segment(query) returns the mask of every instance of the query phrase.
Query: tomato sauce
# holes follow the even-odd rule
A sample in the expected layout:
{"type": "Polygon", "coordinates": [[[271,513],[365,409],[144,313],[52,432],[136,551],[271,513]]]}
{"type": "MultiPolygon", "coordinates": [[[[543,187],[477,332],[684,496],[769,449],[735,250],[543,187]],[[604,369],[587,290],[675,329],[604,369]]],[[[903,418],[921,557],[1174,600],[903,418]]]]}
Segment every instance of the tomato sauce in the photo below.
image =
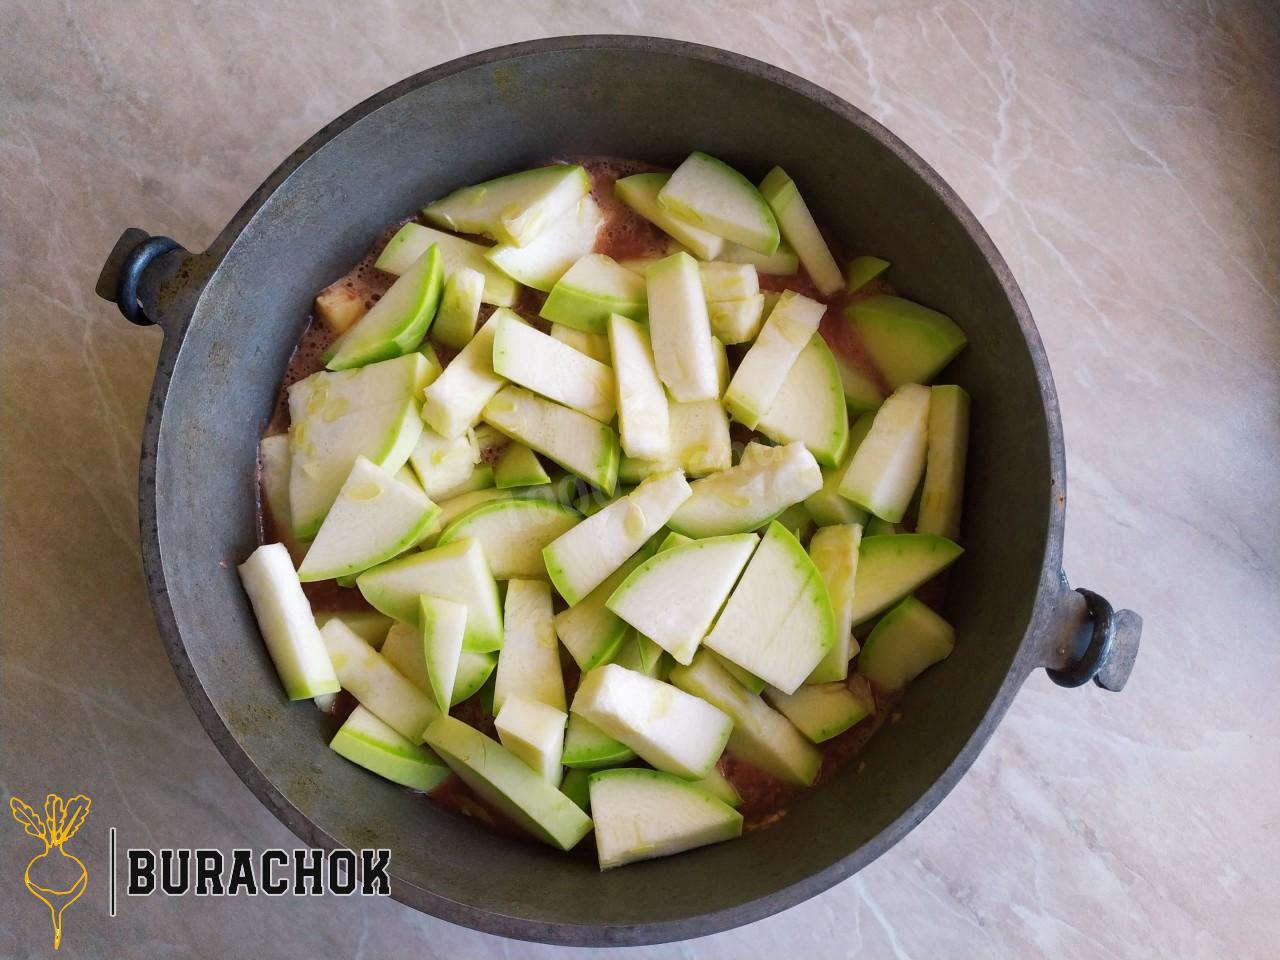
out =
{"type": "MultiPolygon", "coordinates": [[[[617,260],[665,255],[672,243],[666,235],[614,197],[613,183],[621,177],[664,169],[646,163],[610,157],[575,157],[566,159],[584,165],[593,179],[591,194],[604,216],[594,249],[617,260]]],[[[872,294],[893,291],[879,278],[854,294],[822,298],[802,268],[792,276],[758,275],[762,291],[792,290],[828,304],[819,331],[835,353],[885,386],[854,328],[841,315],[849,304],[872,294]]],[[[716,766],[741,795],[745,830],[761,830],[780,820],[802,791],[726,752],[716,766]]],[[[263,435],[285,433],[289,427],[287,389],[291,384],[322,369],[321,356],[337,337],[312,315],[287,366],[273,415],[263,435]]],[[[894,698],[875,693],[877,712],[841,735],[819,745],[823,758],[818,784],[830,778],[857,753],[882,723],[896,719],[893,709],[894,698]]],[[[456,776],[451,776],[428,795],[434,803],[482,821],[506,836],[527,839],[523,830],[464,785],[456,776]]],[[[357,293],[369,309],[396,279],[373,266],[383,248],[402,222],[388,227],[361,260],[336,282],[357,293]]],[[[358,590],[329,581],[303,584],[315,612],[370,609],[358,590]]],[[[450,714],[493,737],[493,718],[485,708],[483,691],[453,708],[450,714]]],[[[546,294],[524,287],[513,310],[544,331],[549,325],[537,316],[546,294]]],[[[278,528],[259,490],[258,505],[259,540],[263,543],[286,540],[286,532],[278,528]]],[[[356,705],[354,699],[342,691],[331,712],[335,730],[356,705]]],[[[578,683],[577,665],[564,656],[566,689],[570,699],[578,683]]],[[[436,346],[441,362],[447,362],[453,354],[436,346]]],[[[481,323],[495,308],[485,305],[481,312],[481,323]]],[[[731,350],[731,361],[736,361],[743,351],[731,350]]],[[[468,238],[488,246],[484,237],[468,238]]]]}
{"type": "Polygon", "coordinates": [[[601,210],[604,221],[597,238],[594,252],[606,255],[616,260],[659,256],[667,250],[670,242],[666,234],[628,208],[615,195],[614,184],[619,179],[641,173],[656,172],[664,168],[640,162],[608,157],[573,157],[568,160],[582,164],[589,172],[592,182],[591,196],[601,210]]]}
{"type": "Polygon", "coordinates": [[[427,795],[432,802],[454,812],[477,820],[485,824],[491,829],[514,840],[529,841],[527,832],[491,804],[482,799],[455,775],[451,775],[427,795]]]}

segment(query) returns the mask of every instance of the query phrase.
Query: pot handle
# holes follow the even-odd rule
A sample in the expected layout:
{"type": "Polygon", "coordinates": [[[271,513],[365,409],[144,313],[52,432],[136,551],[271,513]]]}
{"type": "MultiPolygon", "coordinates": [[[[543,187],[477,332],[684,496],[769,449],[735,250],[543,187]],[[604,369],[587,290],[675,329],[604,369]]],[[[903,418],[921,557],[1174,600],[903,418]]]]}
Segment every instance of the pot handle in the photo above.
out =
{"type": "Polygon", "coordinates": [[[1057,614],[1058,628],[1052,632],[1053,642],[1042,663],[1052,682],[1065,687],[1078,687],[1091,680],[1102,688],[1117,692],[1123,688],[1133,669],[1140,643],[1142,617],[1128,609],[1115,610],[1105,598],[1094,592],[1083,588],[1072,589],[1063,573],[1060,578],[1061,590],[1057,614]]]}
{"type": "Polygon", "coordinates": [[[181,263],[191,259],[187,251],[169,237],[151,235],[135,226],[125,230],[116,242],[101,271],[94,291],[103,299],[116,303],[122,315],[132,323],[142,326],[162,324],[167,315],[166,302],[176,306],[172,281],[178,279],[178,289],[185,288],[192,277],[186,274],[175,278],[181,263]]]}

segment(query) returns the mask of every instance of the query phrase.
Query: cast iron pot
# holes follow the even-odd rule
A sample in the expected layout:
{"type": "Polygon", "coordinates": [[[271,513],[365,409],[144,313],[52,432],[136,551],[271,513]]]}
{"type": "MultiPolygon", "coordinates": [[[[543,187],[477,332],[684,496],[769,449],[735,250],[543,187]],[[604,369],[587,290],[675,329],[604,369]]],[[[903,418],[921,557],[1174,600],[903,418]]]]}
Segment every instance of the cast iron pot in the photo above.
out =
{"type": "Polygon", "coordinates": [[[133,322],[161,325],[165,338],[143,436],[140,473],[141,548],[156,618],[178,677],[207,732],[250,789],[305,842],[320,847],[390,847],[394,897],[435,916],[503,936],[574,945],[634,944],[696,937],[752,921],[799,903],[856,872],[894,844],[936,806],[970,766],[1029,672],[1043,666],[1057,683],[1121,689],[1136,655],[1141,619],[1089,592],[1070,590],[1061,571],[1065,471],[1061,426],[1051,375],[1032,318],[1007,266],[977,221],[940,177],[891,133],[840,98],[777,68],[720,50],[661,39],[593,35],[517,44],[462,58],[409,78],[359,105],[318,133],[274,171],[206,252],[192,255],[170,240],[131,228],[116,243],[97,288],[133,322]],[[565,154],[608,154],[676,165],[693,148],[710,151],[758,179],[775,162],[785,167],[846,248],[889,258],[900,290],[957,318],[971,342],[947,373],[973,396],[973,424],[962,537],[967,552],[952,574],[946,615],[958,631],[956,652],[909,688],[899,722],[882,728],[856,763],[799,800],[780,824],[731,843],[601,874],[592,859],[505,838],[362,771],[327,749],[330,721],[308,703],[286,703],[234,569],[255,547],[254,481],[256,445],[315,293],[354,263],[385,226],[455,187],[565,154]]]}

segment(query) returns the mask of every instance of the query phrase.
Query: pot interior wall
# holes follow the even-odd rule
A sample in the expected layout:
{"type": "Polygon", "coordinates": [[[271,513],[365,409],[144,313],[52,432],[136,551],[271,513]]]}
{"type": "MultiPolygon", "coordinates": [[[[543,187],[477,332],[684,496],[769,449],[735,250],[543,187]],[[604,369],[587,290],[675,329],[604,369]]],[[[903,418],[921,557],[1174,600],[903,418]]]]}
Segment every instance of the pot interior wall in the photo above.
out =
{"type": "Polygon", "coordinates": [[[636,50],[580,50],[529,56],[469,69],[411,91],[355,123],[303,163],[264,204],[235,242],[202,298],[181,352],[164,414],[157,463],[159,540],[170,599],[194,672],[246,757],[318,831],[352,847],[389,846],[399,897],[457,919],[476,919],[448,902],[506,917],[575,924],[645,924],[734,908],[809,877],[868,844],[930,790],[978,726],[1011,668],[1031,615],[1047,537],[1050,464],[1044,408],[1028,348],[994,270],[943,202],[912,169],[866,129],[790,89],[719,64],[636,50]],[[968,551],[952,581],[948,613],[960,632],[956,655],[921,680],[861,759],[800,803],[773,829],[696,853],[599,875],[590,856],[565,857],[531,844],[511,842],[360,771],[327,750],[328,720],[307,704],[286,704],[234,572],[255,543],[252,484],[255,444],[314,293],[357,259],[383,226],[449,189],[559,155],[603,153],[675,164],[693,147],[719,155],[756,178],[777,162],[793,174],[819,218],[851,249],[891,259],[894,281],[904,293],[950,314],[966,329],[971,345],[950,374],[972,393],[974,426],[964,536],[968,551]]]}

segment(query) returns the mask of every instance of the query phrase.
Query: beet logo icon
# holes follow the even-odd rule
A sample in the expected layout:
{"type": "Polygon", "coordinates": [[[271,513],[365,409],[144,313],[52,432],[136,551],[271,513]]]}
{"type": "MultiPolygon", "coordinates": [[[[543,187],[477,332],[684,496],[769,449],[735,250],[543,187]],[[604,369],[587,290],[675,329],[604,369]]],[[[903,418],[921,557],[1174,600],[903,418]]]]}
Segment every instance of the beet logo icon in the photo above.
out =
{"type": "Polygon", "coordinates": [[[87,870],[78,858],[64,850],[64,844],[72,838],[88,817],[91,799],[80,794],[65,802],[57,794],[48,794],[45,801],[43,817],[28,804],[16,797],[11,797],[10,806],[14,819],[23,825],[26,833],[43,841],[44,849],[27,864],[24,879],[27,889],[49,907],[54,930],[54,950],[59,949],[62,932],[62,916],[67,907],[81,896],[87,885],[87,870]]]}

